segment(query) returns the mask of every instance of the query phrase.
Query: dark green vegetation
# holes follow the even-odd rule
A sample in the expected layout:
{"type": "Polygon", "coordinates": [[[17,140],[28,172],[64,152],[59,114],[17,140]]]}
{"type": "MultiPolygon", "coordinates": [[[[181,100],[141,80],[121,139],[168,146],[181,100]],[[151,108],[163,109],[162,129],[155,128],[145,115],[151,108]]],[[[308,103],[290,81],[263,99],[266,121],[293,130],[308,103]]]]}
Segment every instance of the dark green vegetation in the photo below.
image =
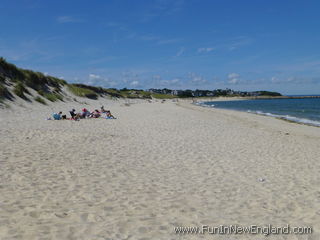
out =
{"type": "Polygon", "coordinates": [[[25,94],[25,93],[30,95],[30,93],[25,87],[23,83],[18,81],[14,86],[13,91],[16,95],[26,100],[28,99],[26,95],[25,94]]]}
{"type": "Polygon", "coordinates": [[[98,97],[109,96],[119,98],[135,98],[150,99],[152,95],[151,93],[142,90],[132,89],[128,89],[124,88],[119,90],[114,88],[110,88],[108,89],[100,87],[90,86],[83,84],[70,84],[69,83],[68,88],[74,95],[82,97],[86,97],[92,99],[97,99],[98,97]]]}
{"type": "Polygon", "coordinates": [[[161,99],[171,99],[176,98],[178,97],[170,94],[166,94],[152,93],[152,97],[154,98],[161,99]]]}
{"type": "Polygon", "coordinates": [[[11,98],[12,95],[11,95],[6,86],[2,83],[0,83],[0,100],[2,100],[6,98],[11,98]]]}
{"type": "Polygon", "coordinates": [[[63,97],[60,93],[60,90],[52,90],[52,92],[48,92],[41,90],[37,90],[38,94],[52,102],[54,102],[58,100],[63,101],[63,97]]]}
{"type": "Polygon", "coordinates": [[[259,96],[283,96],[281,94],[277,92],[263,91],[259,91],[257,92],[259,96]]]}
{"type": "Polygon", "coordinates": [[[61,87],[67,84],[64,80],[50,76],[47,76],[42,73],[29,70],[22,69],[17,67],[13,64],[9,63],[3,58],[1,56],[0,61],[0,98],[12,99],[13,97],[8,89],[8,88],[12,87],[12,92],[17,96],[26,100],[29,99],[27,95],[31,95],[27,88],[28,87],[35,90],[42,96],[46,98],[51,101],[63,100],[61,93],[61,87]]]}
{"type": "Polygon", "coordinates": [[[46,105],[46,103],[44,99],[38,96],[34,98],[34,100],[42,104],[46,105]]]}
{"type": "Polygon", "coordinates": [[[98,94],[98,88],[96,91],[91,89],[91,87],[89,86],[77,84],[69,84],[68,87],[69,91],[73,93],[75,95],[81,97],[86,97],[92,99],[97,99],[99,95],[98,94]]]}

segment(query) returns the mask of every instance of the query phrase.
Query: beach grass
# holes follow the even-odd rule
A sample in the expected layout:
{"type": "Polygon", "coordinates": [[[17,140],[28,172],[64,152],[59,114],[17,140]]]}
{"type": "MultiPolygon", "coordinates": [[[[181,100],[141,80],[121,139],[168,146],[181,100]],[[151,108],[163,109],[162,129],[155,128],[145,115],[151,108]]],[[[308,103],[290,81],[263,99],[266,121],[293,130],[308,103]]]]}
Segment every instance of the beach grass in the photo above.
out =
{"type": "Polygon", "coordinates": [[[123,88],[125,89],[120,89],[120,91],[119,91],[122,97],[127,98],[135,98],[150,99],[151,97],[151,93],[148,92],[143,90],[133,89],[129,89],[123,88]]]}
{"type": "Polygon", "coordinates": [[[54,102],[58,100],[63,101],[63,96],[57,92],[56,91],[50,92],[44,92],[43,90],[39,90],[36,92],[42,96],[52,102],[54,102]]]}
{"type": "Polygon", "coordinates": [[[176,98],[176,96],[168,94],[160,94],[154,93],[150,95],[153,96],[151,97],[158,99],[171,99],[176,98]]]}
{"type": "Polygon", "coordinates": [[[44,105],[48,105],[47,104],[44,99],[38,96],[34,98],[34,100],[44,105]]]}
{"type": "Polygon", "coordinates": [[[0,83],[0,99],[4,99],[7,95],[8,94],[8,90],[7,89],[5,85],[4,87],[4,85],[0,83]]]}
{"type": "Polygon", "coordinates": [[[23,83],[18,81],[15,85],[13,91],[15,94],[21,98],[26,99],[28,99],[25,94],[25,93],[30,94],[30,93],[26,88],[23,83]]]}
{"type": "Polygon", "coordinates": [[[73,84],[69,84],[68,87],[69,91],[73,93],[75,95],[81,97],[86,97],[92,99],[96,99],[98,98],[98,94],[92,90],[87,88],[80,87],[73,84]]]}

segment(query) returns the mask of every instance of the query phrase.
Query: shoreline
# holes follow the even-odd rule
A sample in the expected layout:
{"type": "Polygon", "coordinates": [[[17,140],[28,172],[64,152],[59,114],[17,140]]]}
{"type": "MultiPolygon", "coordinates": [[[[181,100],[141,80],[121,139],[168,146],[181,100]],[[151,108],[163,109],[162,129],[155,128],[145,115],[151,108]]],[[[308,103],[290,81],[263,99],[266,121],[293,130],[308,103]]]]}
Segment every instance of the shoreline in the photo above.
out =
{"type": "MultiPolygon", "coordinates": [[[[305,118],[299,118],[294,116],[286,115],[287,116],[264,112],[259,113],[256,111],[245,111],[234,109],[219,108],[219,109],[230,110],[230,111],[243,112],[256,115],[270,117],[292,123],[310,126],[319,128],[320,126],[320,122],[318,121],[313,120],[305,118]],[[292,119],[297,119],[295,120],[292,119]]],[[[216,101],[212,99],[209,101],[193,101],[191,104],[202,107],[209,108],[216,108],[208,105],[205,105],[204,102],[214,102],[216,101]]],[[[222,101],[238,101],[253,100],[257,100],[255,99],[235,99],[229,98],[224,100],[222,99],[218,99],[216,100],[217,102],[222,101]]],[[[289,99],[301,99],[299,98],[286,98],[289,99]]],[[[276,99],[278,98],[274,98],[272,99],[276,99]]]]}

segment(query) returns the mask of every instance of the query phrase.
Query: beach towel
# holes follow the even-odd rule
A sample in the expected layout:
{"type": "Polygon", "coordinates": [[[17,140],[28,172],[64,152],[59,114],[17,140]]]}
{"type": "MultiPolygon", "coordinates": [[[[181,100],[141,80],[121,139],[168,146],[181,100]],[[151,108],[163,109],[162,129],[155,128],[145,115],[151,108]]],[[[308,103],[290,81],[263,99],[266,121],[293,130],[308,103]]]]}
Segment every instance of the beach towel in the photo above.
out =
{"type": "Polygon", "coordinates": [[[59,114],[55,113],[53,115],[53,119],[56,120],[61,120],[61,116],[59,114]]]}

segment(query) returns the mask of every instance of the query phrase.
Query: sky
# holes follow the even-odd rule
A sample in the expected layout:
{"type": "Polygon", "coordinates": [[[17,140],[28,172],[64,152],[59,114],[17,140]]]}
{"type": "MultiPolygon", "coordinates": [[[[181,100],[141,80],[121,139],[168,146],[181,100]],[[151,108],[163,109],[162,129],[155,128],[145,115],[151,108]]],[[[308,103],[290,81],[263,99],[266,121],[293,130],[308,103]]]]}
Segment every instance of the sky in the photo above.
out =
{"type": "Polygon", "coordinates": [[[319,15],[320,1],[316,0],[169,0],[62,0],[1,0],[0,9],[0,56],[22,68],[30,69],[61,78],[73,83],[81,83],[103,87],[148,89],[153,88],[188,89],[208,89],[227,88],[245,91],[266,90],[280,92],[284,94],[320,94],[320,20],[319,15]]]}

